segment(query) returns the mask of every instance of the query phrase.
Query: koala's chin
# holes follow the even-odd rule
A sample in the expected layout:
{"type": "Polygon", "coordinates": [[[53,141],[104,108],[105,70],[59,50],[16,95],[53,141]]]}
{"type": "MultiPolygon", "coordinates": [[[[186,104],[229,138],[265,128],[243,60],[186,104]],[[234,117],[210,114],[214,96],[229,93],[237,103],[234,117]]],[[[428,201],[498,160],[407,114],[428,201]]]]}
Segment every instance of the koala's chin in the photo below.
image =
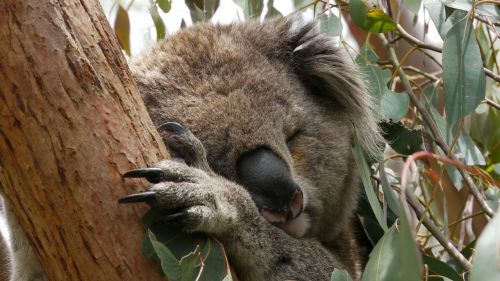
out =
{"type": "Polygon", "coordinates": [[[308,214],[303,212],[302,214],[301,214],[296,218],[287,222],[280,224],[276,224],[276,226],[284,230],[285,232],[291,236],[296,238],[300,238],[304,236],[310,227],[310,218],[308,214]]]}

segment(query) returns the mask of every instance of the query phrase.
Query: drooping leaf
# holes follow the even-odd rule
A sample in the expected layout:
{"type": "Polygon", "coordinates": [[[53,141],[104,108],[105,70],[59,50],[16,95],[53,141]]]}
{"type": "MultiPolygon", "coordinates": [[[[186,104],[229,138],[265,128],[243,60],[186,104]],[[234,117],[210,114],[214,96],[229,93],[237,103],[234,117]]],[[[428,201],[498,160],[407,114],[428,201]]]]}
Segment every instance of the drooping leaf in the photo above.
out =
{"type": "Polygon", "coordinates": [[[419,11],[422,0],[403,0],[402,2],[404,6],[410,10],[414,15],[418,15],[418,11],[419,11]]]}
{"type": "MultiPolygon", "coordinates": [[[[483,3],[475,7],[475,12],[481,15],[490,17],[493,20],[500,20],[500,10],[496,4],[490,3],[483,3]]],[[[443,3],[445,6],[455,9],[459,9],[468,12],[472,9],[473,3],[472,5],[472,0],[444,0],[443,3]]]]}
{"type": "Polygon", "coordinates": [[[259,18],[262,13],[264,5],[263,0],[234,0],[234,1],[237,5],[243,9],[244,14],[245,18],[249,19],[250,18],[259,18]]]}
{"type": "Polygon", "coordinates": [[[395,224],[384,234],[370,254],[370,257],[362,277],[362,281],[397,281],[401,280],[410,281],[420,281],[422,268],[413,237],[411,233],[409,225],[406,220],[405,216],[401,216],[399,227],[395,224]]]}
{"type": "Polygon", "coordinates": [[[351,17],[354,23],[361,28],[367,31],[377,33],[383,33],[391,31],[396,28],[396,23],[387,15],[381,10],[376,8],[373,4],[367,1],[363,0],[350,0],[349,3],[349,9],[351,17]]]}
{"type": "Polygon", "coordinates": [[[185,0],[185,5],[189,8],[191,16],[193,22],[202,22],[207,21],[212,18],[216,11],[219,6],[219,0],[185,0]]]}
{"type": "Polygon", "coordinates": [[[372,210],[373,211],[378,222],[383,229],[387,231],[387,223],[384,217],[381,206],[375,193],[371,178],[370,171],[360,145],[356,139],[355,141],[355,146],[352,148],[355,161],[359,171],[365,192],[366,194],[372,210]]]}
{"type": "Polygon", "coordinates": [[[500,280],[500,228],[500,212],[497,213],[489,222],[478,239],[476,246],[476,255],[473,264],[471,274],[471,281],[496,281],[500,280]]]}
{"type": "Polygon", "coordinates": [[[386,120],[396,122],[400,121],[406,114],[408,110],[409,104],[409,96],[404,92],[400,93],[396,93],[389,90],[387,90],[385,94],[382,96],[381,103],[383,118],[386,120]]]}
{"type": "Polygon", "coordinates": [[[148,238],[154,251],[157,258],[159,259],[162,270],[168,278],[169,280],[176,281],[180,280],[181,274],[179,262],[168,248],[162,243],[157,240],[154,234],[150,231],[148,231],[148,238]]]}
{"type": "Polygon", "coordinates": [[[340,18],[334,15],[332,15],[323,13],[319,15],[318,15],[317,19],[319,20],[320,31],[328,34],[332,36],[340,36],[342,33],[342,24],[340,18]]]}
{"type": "Polygon", "coordinates": [[[453,281],[464,281],[464,279],[451,267],[447,264],[435,258],[425,255],[423,257],[423,263],[428,265],[429,270],[431,273],[446,277],[447,278],[453,281]]]}
{"type": "Polygon", "coordinates": [[[150,8],[150,14],[154,24],[156,31],[157,42],[158,41],[166,37],[166,27],[159,13],[156,5],[152,5],[150,8]]]}
{"type": "Polygon", "coordinates": [[[391,74],[389,70],[380,68],[377,63],[378,59],[377,55],[373,51],[366,43],[360,50],[360,54],[356,59],[356,63],[359,65],[362,72],[366,76],[369,83],[368,88],[371,95],[379,106],[376,112],[380,113],[379,117],[387,121],[398,122],[401,118],[405,116],[409,105],[409,96],[405,93],[396,93],[388,89],[388,83],[391,78],[391,74]]]}
{"type": "Polygon", "coordinates": [[[157,3],[160,8],[164,13],[168,13],[171,9],[171,4],[172,0],[157,0],[157,3]]]}
{"type": "Polygon", "coordinates": [[[423,142],[422,133],[418,131],[414,131],[410,130],[405,127],[400,123],[385,122],[381,124],[383,135],[389,144],[395,151],[404,155],[409,155],[420,150],[423,142]]]}
{"type": "Polygon", "coordinates": [[[443,51],[443,76],[445,91],[445,100],[446,118],[451,127],[460,119],[474,110],[484,98],[485,92],[485,77],[480,52],[474,34],[471,21],[470,23],[467,16],[452,27],[448,33],[444,42],[443,51]]]}
{"type": "Polygon", "coordinates": [[[119,5],[114,25],[114,30],[118,40],[121,47],[129,56],[131,55],[130,42],[130,22],[127,10],[126,10],[120,5],[119,5]]]}
{"type": "Polygon", "coordinates": [[[274,6],[274,0],[268,0],[267,5],[267,11],[265,17],[267,19],[272,18],[283,17],[283,16],[274,6]]]}
{"type": "Polygon", "coordinates": [[[399,199],[396,192],[391,188],[385,172],[384,161],[381,161],[379,165],[379,174],[382,187],[384,194],[384,198],[387,203],[388,203],[389,207],[396,215],[400,215],[400,206],[399,199]]]}
{"type": "Polygon", "coordinates": [[[196,279],[200,281],[222,280],[230,274],[229,265],[222,245],[218,241],[203,234],[187,234],[164,224],[156,224],[155,221],[164,216],[165,212],[152,209],[143,218],[143,223],[148,229],[148,236],[144,239],[143,246],[143,255],[147,257],[160,261],[161,269],[171,281],[188,281],[196,279]]]}
{"type": "Polygon", "coordinates": [[[346,271],[342,270],[334,269],[333,273],[332,271],[331,281],[352,281],[351,277],[349,275],[346,271]]]}

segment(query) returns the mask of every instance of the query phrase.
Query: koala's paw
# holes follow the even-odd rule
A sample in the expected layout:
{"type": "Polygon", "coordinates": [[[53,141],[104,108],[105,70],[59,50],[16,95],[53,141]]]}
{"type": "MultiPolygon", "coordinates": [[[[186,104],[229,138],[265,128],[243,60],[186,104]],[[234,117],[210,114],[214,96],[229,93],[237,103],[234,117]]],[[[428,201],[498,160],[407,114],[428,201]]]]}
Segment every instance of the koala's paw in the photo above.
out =
{"type": "Polygon", "coordinates": [[[153,167],[132,170],[122,175],[126,178],[144,178],[154,184],[148,191],[123,197],[119,202],[124,203],[146,202],[153,208],[161,211],[164,215],[158,222],[176,225],[188,232],[203,232],[213,234],[220,234],[236,227],[236,222],[241,221],[238,217],[253,209],[257,212],[248,193],[240,186],[216,175],[209,167],[203,145],[191,132],[177,123],[166,123],[159,128],[168,131],[164,137],[175,159],[181,158],[185,161],[169,160],[158,163],[153,167]]]}
{"type": "Polygon", "coordinates": [[[239,213],[239,207],[229,201],[228,194],[241,193],[237,187],[217,176],[212,176],[197,168],[189,167],[185,163],[171,160],[167,160],[159,163],[153,168],[136,169],[125,173],[124,177],[130,178],[141,177],[145,178],[151,182],[155,183],[148,191],[120,198],[119,203],[147,202],[151,207],[160,211],[164,215],[159,219],[158,223],[168,223],[179,227],[188,232],[202,232],[216,234],[230,230],[234,225],[239,213]]]}

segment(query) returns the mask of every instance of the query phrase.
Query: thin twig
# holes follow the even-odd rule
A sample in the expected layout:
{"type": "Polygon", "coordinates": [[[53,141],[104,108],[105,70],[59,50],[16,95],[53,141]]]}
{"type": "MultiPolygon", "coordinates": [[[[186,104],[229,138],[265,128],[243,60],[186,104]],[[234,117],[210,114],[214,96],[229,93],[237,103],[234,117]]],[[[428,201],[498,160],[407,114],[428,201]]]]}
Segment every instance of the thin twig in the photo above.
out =
{"type": "Polygon", "coordinates": [[[497,109],[500,109],[500,104],[499,104],[492,100],[488,98],[485,98],[484,102],[483,100],[482,102],[487,104],[497,109]]]}
{"type": "Polygon", "coordinates": [[[485,67],[484,66],[484,71],[486,75],[498,82],[500,82],[500,76],[496,74],[492,71],[485,67]]]}
{"type": "MultiPolygon", "coordinates": [[[[405,162],[402,172],[401,179],[401,199],[403,203],[408,202],[417,215],[417,218],[422,219],[424,225],[434,236],[440,243],[448,253],[458,261],[466,271],[470,270],[472,265],[460,252],[432,221],[425,215],[425,211],[412,191],[407,188],[409,168],[414,161],[420,158],[429,157],[441,160],[445,160],[455,162],[455,161],[442,157],[438,156],[426,151],[420,151],[409,156],[405,162]]],[[[405,207],[406,203],[402,205],[405,207]]]]}
{"type": "MultiPolygon", "coordinates": [[[[423,49],[426,49],[441,53],[443,52],[443,49],[440,47],[425,43],[418,39],[413,36],[404,30],[402,26],[398,24],[397,27],[398,33],[399,31],[399,36],[400,36],[413,45],[423,49]]],[[[496,74],[492,71],[485,67],[483,67],[485,74],[493,79],[498,82],[500,82],[500,76],[496,74]]]]}
{"type": "Polygon", "coordinates": [[[482,22],[487,24],[496,26],[500,26],[500,22],[496,21],[491,21],[488,17],[488,20],[485,19],[479,15],[475,15],[475,19],[482,22]]]}
{"type": "MultiPolygon", "coordinates": [[[[419,101],[418,97],[413,92],[410,82],[403,69],[399,69],[398,73],[402,83],[413,104],[417,109],[426,123],[427,123],[434,137],[434,140],[441,149],[454,160],[458,161],[456,157],[452,152],[441,135],[437,126],[429,112],[424,107],[419,101]]],[[[464,179],[472,194],[482,210],[490,217],[494,216],[494,212],[486,203],[480,192],[472,180],[470,176],[461,169],[458,169],[464,179]]],[[[389,59],[396,69],[399,64],[399,62],[395,52],[394,48],[383,35],[379,34],[379,37],[388,51],[389,59]]]]}
{"type": "Polygon", "coordinates": [[[442,48],[440,47],[425,43],[416,38],[404,30],[402,26],[399,24],[397,24],[397,29],[399,33],[399,36],[403,37],[407,41],[418,47],[430,50],[441,53],[442,52],[442,48]]]}

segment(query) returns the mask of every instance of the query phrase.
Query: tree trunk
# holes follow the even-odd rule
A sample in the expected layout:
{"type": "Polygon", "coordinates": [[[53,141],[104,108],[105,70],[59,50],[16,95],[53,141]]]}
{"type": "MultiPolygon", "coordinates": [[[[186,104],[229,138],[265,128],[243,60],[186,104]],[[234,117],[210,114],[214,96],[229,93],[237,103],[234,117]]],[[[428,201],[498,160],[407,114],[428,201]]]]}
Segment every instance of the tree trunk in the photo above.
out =
{"type": "Polygon", "coordinates": [[[147,206],[117,204],[118,197],[145,189],[135,181],[124,181],[120,175],[131,168],[144,166],[169,157],[149,117],[115,37],[97,0],[0,0],[0,181],[20,223],[32,244],[50,280],[162,280],[155,266],[141,255],[144,232],[140,219],[147,206]]]}

